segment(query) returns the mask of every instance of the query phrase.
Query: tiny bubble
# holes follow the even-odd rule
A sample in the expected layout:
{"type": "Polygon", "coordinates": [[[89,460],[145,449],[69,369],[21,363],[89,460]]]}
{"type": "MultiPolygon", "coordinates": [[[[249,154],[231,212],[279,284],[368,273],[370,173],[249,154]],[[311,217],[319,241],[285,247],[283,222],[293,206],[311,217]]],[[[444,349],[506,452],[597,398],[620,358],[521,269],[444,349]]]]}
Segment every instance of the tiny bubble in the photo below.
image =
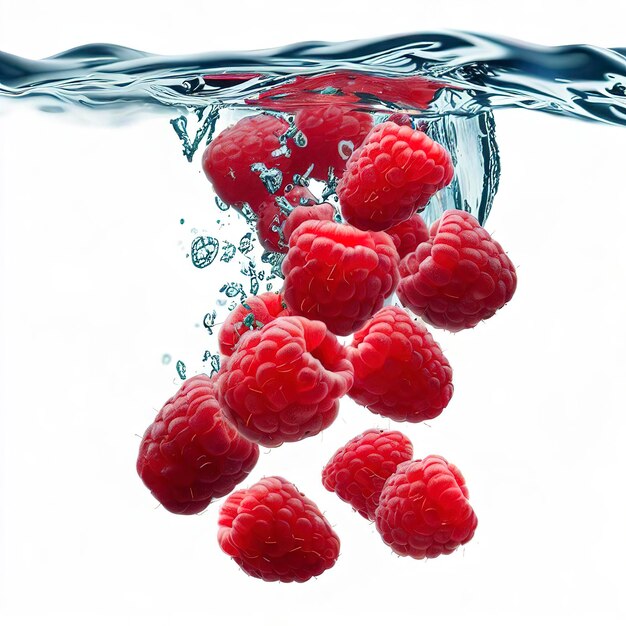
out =
{"type": "Polygon", "coordinates": [[[171,361],[171,355],[170,355],[166,353],[162,355],[162,364],[164,365],[168,365],[171,361]]]}

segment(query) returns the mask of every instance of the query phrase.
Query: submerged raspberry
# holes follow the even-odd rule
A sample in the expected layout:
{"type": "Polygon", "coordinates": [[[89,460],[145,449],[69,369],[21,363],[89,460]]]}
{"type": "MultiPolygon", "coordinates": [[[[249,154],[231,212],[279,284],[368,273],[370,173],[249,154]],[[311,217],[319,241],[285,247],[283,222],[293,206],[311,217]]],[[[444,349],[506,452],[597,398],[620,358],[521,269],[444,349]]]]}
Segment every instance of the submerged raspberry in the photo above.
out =
{"type": "Polygon", "coordinates": [[[477,518],[468,500],[468,492],[463,476],[457,468],[439,456],[432,455],[423,459],[402,463],[384,485],[376,512],[376,526],[384,541],[397,554],[418,559],[432,558],[445,554],[450,554],[460,546],[471,540],[477,526],[477,518]]]}
{"type": "Polygon", "coordinates": [[[162,408],[143,436],[137,461],[137,472],[157,500],[170,512],[181,514],[193,514],[204,510],[213,499],[221,497],[231,492],[237,484],[244,480],[257,463],[259,452],[258,446],[243,438],[223,417],[216,399],[212,380],[203,374],[187,380],[178,391],[162,408]]]}
{"type": "Polygon", "coordinates": [[[266,581],[305,582],[314,576],[318,576],[334,565],[339,555],[340,543],[339,539],[315,503],[298,491],[294,485],[281,477],[265,477],[250,488],[235,492],[226,500],[220,511],[218,537],[219,546],[249,575],[266,581]]]}
{"type": "Polygon", "coordinates": [[[290,314],[281,295],[273,292],[268,292],[247,298],[245,302],[239,305],[231,312],[222,325],[218,337],[220,353],[225,356],[231,356],[242,336],[250,330],[258,330],[274,319],[290,314]]]}
{"type": "Polygon", "coordinates": [[[470,328],[491,317],[511,299],[515,292],[517,281],[515,268],[502,248],[470,214],[459,210],[447,210],[440,219],[431,226],[431,240],[419,245],[417,250],[403,259],[400,266],[401,279],[398,292],[401,303],[433,326],[453,331],[470,328]]]}
{"type": "Polygon", "coordinates": [[[432,195],[450,183],[453,176],[453,168],[450,156],[444,148],[425,134],[408,126],[400,126],[392,122],[385,122],[374,127],[361,146],[349,159],[346,170],[337,188],[343,215],[347,222],[359,228],[378,231],[387,229],[409,218],[412,214],[426,206],[432,195]]]}
{"type": "Polygon", "coordinates": [[[307,221],[300,225],[292,234],[289,241],[290,247],[282,267],[285,276],[284,289],[284,298],[290,309],[309,318],[323,321],[331,331],[339,335],[348,335],[362,327],[371,316],[383,306],[384,300],[394,292],[398,279],[397,267],[399,258],[391,239],[386,233],[365,232],[351,226],[328,221],[307,221]]]}
{"type": "Polygon", "coordinates": [[[293,171],[303,174],[313,165],[310,177],[321,180],[327,179],[331,166],[335,176],[340,177],[345,169],[347,161],[355,149],[359,147],[370,130],[373,124],[371,115],[335,105],[309,107],[296,112],[295,125],[305,136],[307,141],[306,146],[294,148],[292,152],[293,171]]]}
{"type": "Polygon", "coordinates": [[[408,219],[384,231],[390,235],[401,259],[417,249],[419,244],[429,240],[430,236],[428,227],[419,214],[414,214],[408,219]]]}
{"type": "Polygon", "coordinates": [[[410,440],[400,432],[371,429],[352,439],[336,452],[324,468],[322,474],[322,481],[325,488],[336,493],[340,499],[348,503],[360,514],[367,519],[374,520],[381,492],[386,479],[394,473],[398,465],[411,459],[413,450],[410,440]]]}
{"type": "Polygon", "coordinates": [[[259,241],[266,250],[273,252],[286,252],[288,245],[288,237],[284,233],[284,226],[291,209],[295,210],[299,207],[316,206],[317,200],[307,187],[288,185],[283,196],[271,196],[260,204],[258,211],[257,232],[259,241]]]}
{"type": "Polygon", "coordinates": [[[419,422],[437,417],[449,403],[453,393],[452,370],[440,347],[423,324],[413,321],[407,313],[393,305],[380,310],[365,326],[355,334],[349,354],[355,373],[353,385],[349,392],[350,397],[373,412],[401,422],[419,422]]]}
{"type": "Polygon", "coordinates": [[[348,391],[353,379],[353,369],[347,358],[346,350],[322,323],[297,316],[278,317],[256,332],[248,333],[241,339],[234,353],[224,362],[217,381],[218,398],[224,414],[242,435],[267,447],[276,447],[285,442],[294,442],[316,435],[331,424],[337,416],[340,398],[348,391]]]}
{"type": "Polygon", "coordinates": [[[261,114],[244,118],[220,133],[207,147],[202,158],[203,169],[218,196],[225,202],[240,208],[244,202],[249,204],[256,213],[261,202],[265,200],[269,194],[279,192],[287,181],[290,161],[284,150],[293,146],[291,139],[282,139],[290,126],[285,120],[269,115],[261,114]]]}

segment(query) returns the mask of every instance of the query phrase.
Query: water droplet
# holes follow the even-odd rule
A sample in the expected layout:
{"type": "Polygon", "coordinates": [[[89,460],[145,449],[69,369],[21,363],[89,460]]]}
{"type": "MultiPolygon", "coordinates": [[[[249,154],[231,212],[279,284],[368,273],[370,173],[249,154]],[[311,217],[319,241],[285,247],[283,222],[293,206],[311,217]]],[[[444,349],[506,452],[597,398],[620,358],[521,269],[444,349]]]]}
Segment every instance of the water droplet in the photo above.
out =
{"type": "Polygon", "coordinates": [[[181,218],[180,220],[180,224],[183,225],[185,222],[184,218],[181,218]]]}
{"type": "Polygon", "coordinates": [[[170,355],[166,353],[162,355],[162,364],[164,365],[168,365],[171,361],[171,355],[170,355]]]}
{"type": "Polygon", "coordinates": [[[186,367],[185,363],[181,360],[178,360],[176,364],[176,369],[179,376],[182,381],[186,380],[186,367]]]}

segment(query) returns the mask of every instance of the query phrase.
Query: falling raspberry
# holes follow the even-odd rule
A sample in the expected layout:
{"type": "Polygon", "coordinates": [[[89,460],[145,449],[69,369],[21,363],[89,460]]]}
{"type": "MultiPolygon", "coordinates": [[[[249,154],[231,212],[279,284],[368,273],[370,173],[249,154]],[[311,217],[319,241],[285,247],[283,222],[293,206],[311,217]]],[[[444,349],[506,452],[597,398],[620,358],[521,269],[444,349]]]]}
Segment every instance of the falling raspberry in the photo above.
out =
{"type": "Polygon", "coordinates": [[[237,432],[223,417],[215,395],[212,379],[204,375],[199,375],[187,380],[178,391],[162,408],[143,436],[137,461],[137,472],[154,497],[170,512],[181,514],[193,514],[204,510],[212,500],[230,493],[236,485],[245,479],[256,464],[259,454],[258,446],[242,437],[237,432]]]}
{"type": "Polygon", "coordinates": [[[287,181],[290,162],[288,154],[292,141],[285,136],[290,124],[275,116],[261,114],[244,118],[222,132],[207,147],[202,158],[203,169],[218,196],[225,202],[239,208],[245,203],[249,204],[253,211],[257,211],[260,204],[272,193],[279,192],[287,181]]]}
{"type": "Polygon", "coordinates": [[[348,335],[362,327],[371,316],[383,306],[384,300],[392,294],[397,286],[398,274],[397,266],[399,258],[391,239],[386,233],[366,232],[348,225],[327,221],[306,221],[291,234],[289,251],[283,263],[284,283],[284,298],[290,309],[309,318],[323,321],[331,331],[339,335],[348,335]]]}
{"type": "Polygon", "coordinates": [[[346,394],[353,381],[353,369],[347,358],[346,350],[322,323],[297,316],[278,317],[256,332],[246,333],[240,340],[233,354],[224,362],[217,381],[218,399],[225,415],[243,436],[266,447],[276,447],[285,442],[295,442],[317,434],[329,426],[336,418],[339,408],[339,399],[346,394]]]}
{"type": "Polygon", "coordinates": [[[349,354],[355,373],[354,383],[349,392],[350,397],[373,412],[400,422],[419,422],[437,417],[449,403],[453,393],[452,370],[440,347],[424,325],[413,320],[405,311],[393,306],[388,306],[379,311],[364,327],[355,334],[349,354]]]}
{"type": "Polygon", "coordinates": [[[468,501],[468,491],[463,477],[459,470],[442,457],[431,455],[422,460],[410,461],[401,464],[384,485],[376,512],[376,527],[386,544],[399,555],[412,557],[416,559],[431,558],[454,552],[457,548],[471,540],[477,526],[477,518],[468,501]]]}
{"type": "Polygon", "coordinates": [[[413,450],[410,440],[400,432],[371,429],[352,439],[337,451],[324,468],[322,474],[322,481],[325,488],[336,493],[340,499],[348,503],[361,515],[367,519],[374,520],[379,498],[386,479],[394,473],[400,464],[411,459],[413,450]]]}
{"type": "Polygon", "coordinates": [[[452,331],[457,331],[474,327],[481,321],[490,318],[512,298],[515,292],[517,281],[515,268],[502,248],[477,221],[473,216],[461,210],[446,210],[440,220],[431,225],[431,240],[419,245],[416,251],[404,258],[400,265],[401,279],[397,294],[405,306],[434,326],[452,331]]]}
{"type": "Polygon", "coordinates": [[[249,575],[266,581],[305,582],[314,576],[318,576],[334,565],[339,555],[340,540],[315,503],[298,491],[294,485],[281,477],[265,477],[250,488],[238,491],[229,496],[220,510],[218,540],[220,547],[249,575]]]}
{"type": "Polygon", "coordinates": [[[399,126],[391,121],[375,126],[359,149],[350,157],[344,174],[337,188],[343,215],[347,222],[359,228],[378,231],[387,229],[409,218],[413,213],[424,208],[434,193],[448,185],[453,177],[452,159],[445,149],[422,132],[407,126],[399,126]]]}
{"type": "Polygon", "coordinates": [[[220,351],[222,355],[229,356],[233,353],[240,339],[246,332],[263,328],[266,324],[275,319],[290,314],[281,295],[271,292],[267,292],[259,295],[250,297],[240,304],[231,312],[222,325],[218,337],[220,351]]]}

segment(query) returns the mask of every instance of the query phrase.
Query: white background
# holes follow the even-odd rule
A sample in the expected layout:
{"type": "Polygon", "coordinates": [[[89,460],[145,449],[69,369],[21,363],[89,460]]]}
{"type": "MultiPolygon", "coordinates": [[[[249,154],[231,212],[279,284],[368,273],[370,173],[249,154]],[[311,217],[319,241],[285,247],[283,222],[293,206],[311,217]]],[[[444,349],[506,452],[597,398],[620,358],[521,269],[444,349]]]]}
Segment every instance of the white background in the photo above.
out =
{"type": "MultiPolygon", "coordinates": [[[[345,401],[339,421],[321,436],[264,454],[249,482],[273,473],[283,474],[320,505],[342,539],[342,554],[335,568],[305,585],[267,584],[247,577],[220,551],[216,541],[217,504],[199,516],[179,517],[157,507],[133,469],[140,435],[175,388],[175,359],[215,347],[197,325],[210,306],[219,277],[193,267],[185,255],[191,228],[211,228],[217,215],[198,163],[187,165],[165,115],[115,128],[37,113],[22,105],[0,113],[0,617],[3,624],[254,624],[285,626],[326,623],[541,624],[623,624],[626,614],[623,597],[626,556],[626,521],[624,396],[625,364],[624,129],[581,123],[527,111],[498,111],[496,121],[503,166],[501,185],[488,226],[518,266],[519,289],[512,303],[476,330],[459,334],[435,333],[454,368],[455,395],[449,409],[431,424],[399,427],[413,439],[417,457],[437,452],[461,467],[480,523],[474,540],[454,555],[424,562],[396,557],[379,539],[374,529],[321,486],[318,473],[332,452],[349,438],[373,425],[395,426],[345,401]],[[175,357],[169,366],[160,362],[165,352],[175,357]]],[[[1,2],[0,7],[0,50],[36,58],[98,40],[169,54],[222,49],[251,49],[310,39],[339,40],[414,30],[452,27],[494,33],[545,44],[588,43],[607,46],[626,46],[622,2],[535,2],[357,3],[315,2],[303,9],[294,2],[134,2],[1,2]]]]}

